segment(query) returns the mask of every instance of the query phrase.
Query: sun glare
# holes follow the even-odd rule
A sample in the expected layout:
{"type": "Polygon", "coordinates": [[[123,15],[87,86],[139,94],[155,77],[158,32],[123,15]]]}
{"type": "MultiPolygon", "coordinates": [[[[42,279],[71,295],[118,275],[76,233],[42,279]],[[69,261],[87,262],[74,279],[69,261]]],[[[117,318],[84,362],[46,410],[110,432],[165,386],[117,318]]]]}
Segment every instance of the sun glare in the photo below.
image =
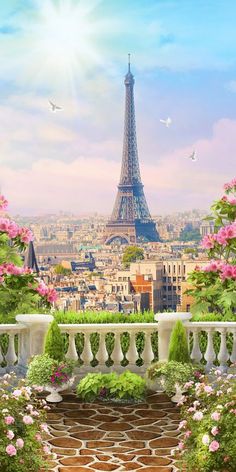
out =
{"type": "Polygon", "coordinates": [[[90,19],[94,9],[99,2],[97,1],[91,1],[88,8],[88,3],[83,0],[76,3],[72,0],[65,1],[61,0],[56,3],[52,0],[38,3],[38,10],[37,15],[32,23],[31,28],[34,50],[37,57],[38,65],[42,66],[41,74],[46,75],[58,82],[68,81],[73,82],[79,74],[83,74],[91,63],[100,63],[100,56],[95,44],[95,37],[99,32],[99,27],[94,19],[90,19]]]}

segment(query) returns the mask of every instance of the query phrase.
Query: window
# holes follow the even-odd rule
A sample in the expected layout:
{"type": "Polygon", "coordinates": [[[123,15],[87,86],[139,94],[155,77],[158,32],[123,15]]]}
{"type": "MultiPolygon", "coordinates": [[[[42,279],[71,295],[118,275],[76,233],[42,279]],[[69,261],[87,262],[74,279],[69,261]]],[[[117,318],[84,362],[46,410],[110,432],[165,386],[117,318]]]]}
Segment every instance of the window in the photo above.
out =
{"type": "Polygon", "coordinates": [[[173,270],[174,275],[176,272],[176,267],[174,263],[173,270]]]}

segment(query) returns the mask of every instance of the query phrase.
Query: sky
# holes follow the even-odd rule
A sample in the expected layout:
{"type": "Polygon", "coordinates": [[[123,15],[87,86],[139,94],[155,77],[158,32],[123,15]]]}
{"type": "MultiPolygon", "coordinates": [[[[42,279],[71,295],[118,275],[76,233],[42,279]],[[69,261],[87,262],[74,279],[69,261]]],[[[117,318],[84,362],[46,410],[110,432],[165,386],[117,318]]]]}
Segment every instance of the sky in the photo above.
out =
{"type": "Polygon", "coordinates": [[[125,89],[124,76],[127,71],[127,54],[131,52],[131,70],[135,77],[135,102],[138,146],[141,172],[144,189],[151,213],[157,215],[196,208],[208,210],[211,203],[222,194],[223,184],[235,177],[236,133],[236,31],[235,26],[236,4],[234,0],[7,0],[0,0],[0,190],[9,199],[11,212],[26,215],[65,211],[81,214],[98,212],[107,216],[111,213],[115,198],[120,174],[122,151],[125,89]],[[58,104],[63,109],[52,112],[48,99],[58,104]],[[168,129],[159,121],[171,116],[172,124],[168,129]],[[193,163],[188,157],[195,149],[198,160],[193,163]]]}

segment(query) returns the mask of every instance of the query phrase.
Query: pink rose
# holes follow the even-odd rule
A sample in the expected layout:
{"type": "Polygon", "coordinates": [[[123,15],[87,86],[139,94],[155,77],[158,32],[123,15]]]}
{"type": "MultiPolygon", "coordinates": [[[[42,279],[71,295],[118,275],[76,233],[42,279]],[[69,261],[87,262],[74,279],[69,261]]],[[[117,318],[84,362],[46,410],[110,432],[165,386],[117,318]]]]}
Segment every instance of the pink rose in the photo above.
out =
{"type": "Polygon", "coordinates": [[[11,444],[9,444],[6,448],[6,450],[5,448],[7,454],[10,456],[15,456],[17,453],[17,451],[15,447],[11,444]]]}
{"type": "Polygon", "coordinates": [[[211,442],[209,446],[209,450],[210,452],[214,452],[218,450],[220,446],[221,445],[217,442],[219,441],[215,441],[215,440],[211,442]]]}
{"type": "Polygon", "coordinates": [[[20,438],[19,437],[16,441],[16,446],[21,449],[22,447],[23,449],[24,444],[24,440],[20,438]]]}
{"type": "Polygon", "coordinates": [[[7,434],[7,438],[10,440],[12,440],[14,437],[15,436],[13,431],[12,430],[8,430],[6,436],[7,434]]]}
{"type": "Polygon", "coordinates": [[[219,430],[217,426],[213,426],[215,427],[212,427],[211,432],[213,436],[216,436],[218,434],[219,430]]]}
{"type": "Polygon", "coordinates": [[[12,424],[16,421],[15,420],[12,416],[6,416],[4,419],[5,424],[8,425],[12,424]]]}
{"type": "Polygon", "coordinates": [[[220,412],[215,411],[215,413],[214,411],[211,415],[211,419],[215,421],[219,421],[221,415],[220,412]]]}
{"type": "Polygon", "coordinates": [[[203,416],[203,413],[200,411],[198,411],[194,413],[193,418],[194,420],[198,421],[202,420],[203,416]]]}
{"type": "Polygon", "coordinates": [[[26,414],[23,418],[23,420],[24,424],[29,425],[33,424],[34,422],[33,418],[31,416],[27,415],[26,414]]]}

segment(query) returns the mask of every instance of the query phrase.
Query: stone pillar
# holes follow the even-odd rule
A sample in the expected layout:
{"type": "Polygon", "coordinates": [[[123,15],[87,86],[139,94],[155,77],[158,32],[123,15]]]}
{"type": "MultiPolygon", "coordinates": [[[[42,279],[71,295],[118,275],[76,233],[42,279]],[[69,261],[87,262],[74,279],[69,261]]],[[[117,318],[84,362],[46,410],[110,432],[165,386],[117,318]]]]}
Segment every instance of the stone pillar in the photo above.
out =
{"type": "Polygon", "coordinates": [[[16,316],[17,322],[26,326],[27,329],[22,331],[20,335],[20,340],[18,362],[19,368],[22,372],[26,371],[28,363],[31,357],[38,354],[43,354],[45,338],[49,325],[54,319],[52,315],[36,314],[20,314],[16,316]]]}
{"type": "Polygon", "coordinates": [[[171,333],[176,322],[176,321],[180,320],[184,323],[190,320],[192,315],[189,313],[174,312],[172,313],[165,312],[167,313],[159,313],[155,315],[155,320],[158,321],[158,343],[159,361],[167,361],[168,357],[169,345],[171,333]]]}

